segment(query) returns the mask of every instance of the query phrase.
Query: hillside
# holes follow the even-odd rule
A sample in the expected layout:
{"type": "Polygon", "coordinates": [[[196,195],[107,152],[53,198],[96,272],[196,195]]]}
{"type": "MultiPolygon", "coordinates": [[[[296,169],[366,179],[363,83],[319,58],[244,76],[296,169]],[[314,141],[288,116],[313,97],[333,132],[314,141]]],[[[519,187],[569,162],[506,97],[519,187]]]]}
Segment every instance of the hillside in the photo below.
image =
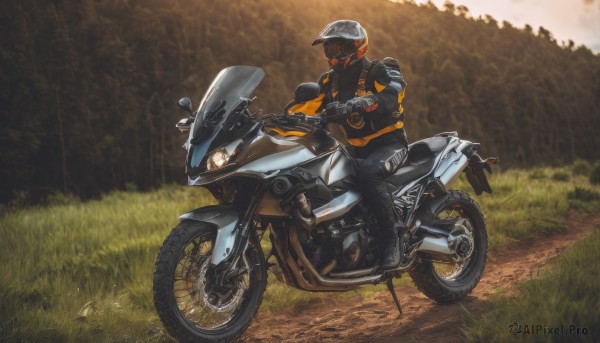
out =
{"type": "Polygon", "coordinates": [[[210,81],[221,68],[234,64],[258,65],[266,70],[266,77],[258,92],[260,107],[266,112],[279,112],[298,83],[317,79],[327,67],[320,48],[309,46],[314,37],[326,23],[343,17],[360,21],[370,33],[370,58],[397,57],[409,84],[405,101],[409,139],[416,140],[441,131],[457,130],[466,138],[482,142],[486,154],[501,156],[504,166],[523,166],[566,163],[578,158],[593,160],[600,158],[600,137],[596,131],[600,124],[600,58],[584,47],[558,46],[547,29],[517,29],[506,23],[501,25],[492,18],[473,19],[463,7],[448,6],[443,12],[433,7],[376,0],[365,6],[364,1],[272,1],[146,0],[52,1],[5,1],[0,6],[0,166],[0,202],[33,203],[57,191],[88,198],[125,185],[146,189],[171,181],[184,181],[182,140],[172,127],[181,116],[175,104],[180,97],[188,94],[197,104],[210,81]]]}

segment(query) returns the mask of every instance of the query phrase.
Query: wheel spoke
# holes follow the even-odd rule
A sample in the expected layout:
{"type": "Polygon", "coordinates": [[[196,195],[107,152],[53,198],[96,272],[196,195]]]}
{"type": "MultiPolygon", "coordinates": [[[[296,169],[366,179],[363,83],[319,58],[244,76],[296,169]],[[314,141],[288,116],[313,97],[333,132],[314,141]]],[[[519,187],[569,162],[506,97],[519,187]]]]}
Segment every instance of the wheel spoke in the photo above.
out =
{"type": "MultiPolygon", "coordinates": [[[[192,240],[183,250],[177,262],[175,274],[173,281],[173,294],[180,312],[189,322],[202,329],[214,329],[227,324],[232,320],[246,298],[245,293],[249,289],[250,277],[249,272],[236,280],[237,289],[206,292],[206,275],[213,246],[208,237],[204,236],[192,240]]],[[[245,257],[238,268],[249,268],[248,261],[245,257]]]]}
{"type": "Polygon", "coordinates": [[[216,237],[215,229],[207,224],[183,220],[167,237],[158,255],[154,276],[154,303],[158,314],[166,329],[179,340],[207,341],[219,336],[219,340],[230,341],[239,335],[240,328],[245,328],[256,314],[266,286],[266,262],[255,236],[251,237],[253,244],[249,244],[243,259],[228,264],[229,268],[221,271],[221,266],[214,266],[210,263],[216,237]],[[215,280],[223,280],[221,285],[215,280]]]}

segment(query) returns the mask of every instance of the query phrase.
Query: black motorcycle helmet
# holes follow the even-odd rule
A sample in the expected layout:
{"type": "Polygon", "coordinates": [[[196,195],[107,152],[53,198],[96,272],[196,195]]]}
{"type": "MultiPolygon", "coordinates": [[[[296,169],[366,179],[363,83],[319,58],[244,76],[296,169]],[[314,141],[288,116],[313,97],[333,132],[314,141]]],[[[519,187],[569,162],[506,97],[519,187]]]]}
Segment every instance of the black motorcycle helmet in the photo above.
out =
{"type": "Polygon", "coordinates": [[[330,66],[335,71],[343,71],[358,61],[367,53],[368,47],[368,39],[366,31],[357,21],[349,20],[338,20],[327,25],[312,43],[312,46],[323,43],[324,51],[330,66]]]}

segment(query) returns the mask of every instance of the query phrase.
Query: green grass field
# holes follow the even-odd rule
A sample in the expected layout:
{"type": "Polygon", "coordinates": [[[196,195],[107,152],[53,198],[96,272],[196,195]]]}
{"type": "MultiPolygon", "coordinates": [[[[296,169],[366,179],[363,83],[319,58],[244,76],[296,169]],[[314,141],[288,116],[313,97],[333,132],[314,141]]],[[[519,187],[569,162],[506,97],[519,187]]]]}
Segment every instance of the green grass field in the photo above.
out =
{"type": "Polygon", "coordinates": [[[577,243],[566,251],[555,263],[543,269],[540,277],[519,284],[519,296],[509,298],[498,295],[490,302],[488,311],[482,316],[467,315],[466,335],[468,340],[474,342],[514,342],[514,340],[532,342],[566,341],[579,342],[597,342],[600,337],[600,298],[598,294],[600,288],[600,227],[596,227],[587,238],[577,243]],[[514,334],[509,331],[509,326],[515,323],[514,334]]]}
{"type": "MultiPolygon", "coordinates": [[[[23,209],[6,210],[0,219],[0,340],[4,342],[161,342],[171,340],[163,330],[154,311],[151,295],[154,260],[162,241],[177,223],[177,217],[186,211],[212,203],[212,198],[205,190],[170,185],[152,193],[120,192],[111,193],[100,200],[81,203],[62,198],[53,205],[23,209]]],[[[573,166],[559,169],[539,169],[524,171],[509,171],[492,176],[490,182],[496,193],[477,197],[487,218],[491,249],[499,249],[509,241],[527,239],[542,234],[557,234],[565,229],[564,217],[571,207],[584,212],[600,210],[600,187],[591,185],[586,177],[573,172],[573,166]]],[[[271,276],[261,311],[270,312],[323,295],[296,291],[276,282],[271,276]]],[[[367,287],[358,292],[361,297],[368,297],[386,286],[367,287]]],[[[462,179],[455,188],[471,191],[470,186],[462,179]]],[[[400,283],[409,281],[404,277],[400,283]]]]}

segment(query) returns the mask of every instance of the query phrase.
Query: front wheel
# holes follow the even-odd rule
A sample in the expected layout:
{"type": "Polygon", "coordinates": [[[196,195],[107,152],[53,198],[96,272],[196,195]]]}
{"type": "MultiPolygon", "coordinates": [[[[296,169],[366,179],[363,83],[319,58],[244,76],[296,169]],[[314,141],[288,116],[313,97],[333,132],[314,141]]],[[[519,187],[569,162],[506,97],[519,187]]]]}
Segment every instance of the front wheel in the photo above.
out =
{"type": "Polygon", "coordinates": [[[455,302],[462,299],[475,288],[483,273],[487,257],[487,233],[485,221],[478,204],[466,193],[461,191],[451,190],[444,196],[432,199],[425,211],[444,222],[452,221],[460,225],[454,226],[460,228],[460,234],[467,238],[465,246],[471,245],[469,256],[452,262],[429,259],[426,255],[409,273],[419,290],[432,299],[438,302],[445,303],[455,302]]]}
{"type": "Polygon", "coordinates": [[[154,303],[159,316],[164,326],[169,333],[181,342],[230,342],[239,337],[249,325],[260,306],[267,283],[266,264],[259,242],[253,239],[236,267],[243,272],[224,287],[215,286],[210,275],[210,260],[216,235],[216,229],[208,224],[192,221],[182,221],[165,240],[158,254],[154,275],[154,303]]]}

